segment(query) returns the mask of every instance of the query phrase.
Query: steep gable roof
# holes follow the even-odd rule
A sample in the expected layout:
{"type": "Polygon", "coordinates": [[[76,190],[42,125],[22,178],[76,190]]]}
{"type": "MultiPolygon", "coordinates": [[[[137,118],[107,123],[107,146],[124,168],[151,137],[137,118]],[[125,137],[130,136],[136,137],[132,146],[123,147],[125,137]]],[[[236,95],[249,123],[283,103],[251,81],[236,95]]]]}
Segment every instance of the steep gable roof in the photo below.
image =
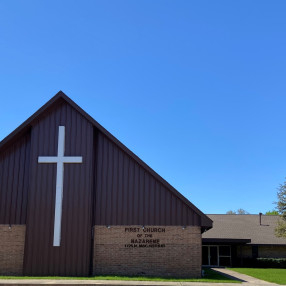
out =
{"type": "Polygon", "coordinates": [[[116,138],[88,114],[82,109],[73,101],[61,91],[60,91],[22,124],[0,142],[0,153],[18,139],[30,129],[34,122],[38,120],[42,115],[49,111],[52,107],[60,102],[64,101],[70,105],[85,118],[95,127],[114,143],[131,157],[155,178],[163,184],[167,188],[177,197],[198,214],[201,218],[201,224],[203,228],[208,229],[212,227],[212,220],[209,218],[181,194],[143,161],[116,138]]]}

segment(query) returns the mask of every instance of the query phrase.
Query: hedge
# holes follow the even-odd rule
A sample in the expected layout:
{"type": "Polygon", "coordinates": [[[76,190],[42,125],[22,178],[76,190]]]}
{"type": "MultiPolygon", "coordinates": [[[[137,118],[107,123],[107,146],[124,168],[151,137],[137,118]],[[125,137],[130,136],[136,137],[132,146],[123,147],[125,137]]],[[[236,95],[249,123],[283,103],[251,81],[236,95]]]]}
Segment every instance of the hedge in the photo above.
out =
{"type": "Polygon", "coordinates": [[[249,258],[244,258],[243,261],[243,267],[248,267],[267,268],[286,268],[286,258],[255,258],[257,259],[249,258]]]}

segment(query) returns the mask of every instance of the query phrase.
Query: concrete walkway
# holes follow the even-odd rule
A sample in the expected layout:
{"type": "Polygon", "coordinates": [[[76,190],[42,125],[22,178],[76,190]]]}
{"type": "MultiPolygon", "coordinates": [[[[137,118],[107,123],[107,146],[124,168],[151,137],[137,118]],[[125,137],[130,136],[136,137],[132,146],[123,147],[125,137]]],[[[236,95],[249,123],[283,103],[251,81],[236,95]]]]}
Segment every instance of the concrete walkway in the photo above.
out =
{"type": "Polygon", "coordinates": [[[107,280],[59,280],[37,279],[21,279],[9,279],[5,280],[0,278],[0,286],[5,286],[3,285],[12,286],[21,286],[50,284],[63,286],[66,285],[70,286],[71,285],[91,285],[114,286],[171,286],[234,286],[238,285],[249,286],[269,286],[273,285],[277,286],[277,284],[271,283],[264,281],[242,274],[227,269],[219,268],[214,268],[212,269],[222,274],[241,281],[243,284],[225,283],[216,283],[194,282],[167,282],[145,281],[129,281],[107,280]]]}

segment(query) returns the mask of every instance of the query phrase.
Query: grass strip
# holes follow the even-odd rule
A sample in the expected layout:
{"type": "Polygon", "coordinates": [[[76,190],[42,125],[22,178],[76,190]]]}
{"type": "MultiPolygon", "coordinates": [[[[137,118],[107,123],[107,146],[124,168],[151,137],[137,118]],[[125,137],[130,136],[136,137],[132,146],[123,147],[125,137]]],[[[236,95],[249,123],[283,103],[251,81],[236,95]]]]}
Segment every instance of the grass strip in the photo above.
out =
{"type": "Polygon", "coordinates": [[[49,276],[44,277],[42,276],[38,277],[32,276],[0,276],[0,279],[36,279],[59,280],[109,280],[132,281],[147,281],[170,282],[200,282],[223,283],[240,283],[239,281],[233,280],[218,273],[210,269],[204,269],[205,275],[203,278],[187,278],[183,279],[179,278],[170,278],[152,277],[130,276],[103,276],[81,277],[71,277],[49,276]]]}
{"type": "Polygon", "coordinates": [[[235,271],[239,273],[248,275],[259,279],[278,284],[282,285],[286,285],[286,269],[268,268],[228,268],[231,270],[235,271]]]}

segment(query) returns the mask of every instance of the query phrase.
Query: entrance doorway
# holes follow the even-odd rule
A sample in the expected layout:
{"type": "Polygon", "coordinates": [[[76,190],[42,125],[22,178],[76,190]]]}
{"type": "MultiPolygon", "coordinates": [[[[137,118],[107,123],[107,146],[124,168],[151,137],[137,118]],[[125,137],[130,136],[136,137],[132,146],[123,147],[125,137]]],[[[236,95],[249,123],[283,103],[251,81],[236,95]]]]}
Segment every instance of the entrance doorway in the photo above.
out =
{"type": "Polygon", "coordinates": [[[202,262],[203,266],[231,266],[231,248],[228,244],[228,246],[223,245],[217,246],[219,245],[204,245],[202,248],[202,262]]]}
{"type": "Polygon", "coordinates": [[[202,256],[203,265],[208,266],[217,266],[219,265],[218,258],[218,246],[203,246],[203,250],[202,252],[203,258],[202,256]]]}

